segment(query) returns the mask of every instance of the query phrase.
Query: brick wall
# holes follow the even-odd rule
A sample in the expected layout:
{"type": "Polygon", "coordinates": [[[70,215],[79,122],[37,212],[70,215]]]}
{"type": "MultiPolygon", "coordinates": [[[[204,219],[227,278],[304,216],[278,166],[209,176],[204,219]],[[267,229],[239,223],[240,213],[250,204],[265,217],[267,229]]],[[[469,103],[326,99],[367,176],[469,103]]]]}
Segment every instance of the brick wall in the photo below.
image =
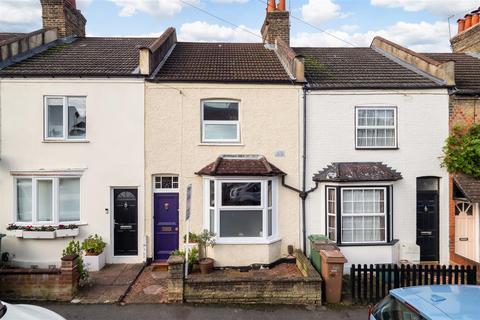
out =
{"type": "Polygon", "coordinates": [[[281,38],[288,46],[289,44],[290,32],[289,11],[274,11],[272,12],[267,12],[267,14],[263,25],[261,31],[264,42],[274,44],[277,37],[281,38]]]}
{"type": "Polygon", "coordinates": [[[451,39],[451,44],[454,52],[480,52],[480,23],[463,32],[458,34],[451,39]]]}
{"type": "Polygon", "coordinates": [[[72,6],[69,1],[61,0],[41,0],[43,28],[57,28],[59,38],[62,38],[74,35],[82,37],[85,36],[85,28],[86,20],[79,10],[72,6]]]}
{"type": "MultiPolygon", "coordinates": [[[[450,121],[450,130],[457,125],[468,127],[476,123],[480,123],[479,115],[480,107],[480,99],[468,96],[450,96],[450,103],[449,111],[450,121]]],[[[476,265],[480,266],[480,264],[463,257],[455,253],[455,203],[453,199],[453,179],[450,175],[450,197],[449,220],[449,245],[450,261],[455,264],[470,265],[476,264],[476,265]]]]}
{"type": "Polygon", "coordinates": [[[77,256],[70,256],[62,258],[61,269],[0,269],[0,298],[10,300],[43,300],[70,301],[76,293],[79,279],[79,273],[77,267],[77,256]]]}

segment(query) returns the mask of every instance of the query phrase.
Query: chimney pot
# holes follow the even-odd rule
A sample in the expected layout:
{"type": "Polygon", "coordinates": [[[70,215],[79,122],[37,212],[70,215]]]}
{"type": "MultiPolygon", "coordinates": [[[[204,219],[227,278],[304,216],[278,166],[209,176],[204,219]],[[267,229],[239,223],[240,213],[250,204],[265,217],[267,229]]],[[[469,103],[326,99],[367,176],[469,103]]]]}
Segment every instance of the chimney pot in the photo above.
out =
{"type": "Polygon", "coordinates": [[[280,10],[278,11],[285,11],[286,9],[286,0],[280,0],[278,9],[280,10]]]}
{"type": "Polygon", "coordinates": [[[460,33],[464,31],[465,24],[465,20],[463,19],[459,19],[457,20],[458,28],[458,33],[460,33]]]}
{"type": "Polygon", "coordinates": [[[472,24],[472,15],[470,14],[466,14],[465,17],[465,23],[464,30],[466,30],[470,28],[472,24]]]}
{"type": "Polygon", "coordinates": [[[267,12],[271,12],[276,10],[276,0],[269,0],[267,8],[267,12]]]}
{"type": "Polygon", "coordinates": [[[471,26],[473,26],[479,23],[479,15],[478,11],[474,11],[473,13],[472,11],[471,26]]]}

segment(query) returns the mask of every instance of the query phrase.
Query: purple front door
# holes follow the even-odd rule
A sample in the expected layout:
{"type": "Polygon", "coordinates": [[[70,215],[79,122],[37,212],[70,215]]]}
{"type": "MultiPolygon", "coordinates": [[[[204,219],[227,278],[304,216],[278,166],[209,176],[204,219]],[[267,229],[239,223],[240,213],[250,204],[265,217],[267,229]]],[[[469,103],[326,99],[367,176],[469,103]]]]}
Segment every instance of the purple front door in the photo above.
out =
{"type": "Polygon", "coordinates": [[[179,248],[179,233],[178,231],[179,215],[178,209],[179,207],[179,198],[177,193],[154,193],[154,260],[167,260],[171,252],[179,248]]]}

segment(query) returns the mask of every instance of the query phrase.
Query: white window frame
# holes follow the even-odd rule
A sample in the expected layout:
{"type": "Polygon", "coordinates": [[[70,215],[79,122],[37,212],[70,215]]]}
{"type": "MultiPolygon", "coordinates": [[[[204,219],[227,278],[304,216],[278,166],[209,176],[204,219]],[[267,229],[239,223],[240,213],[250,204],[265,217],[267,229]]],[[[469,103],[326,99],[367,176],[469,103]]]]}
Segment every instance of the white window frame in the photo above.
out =
{"type": "Polygon", "coordinates": [[[44,96],[44,140],[47,141],[87,141],[87,129],[85,132],[85,137],[81,138],[68,138],[68,98],[84,98],[86,104],[87,96],[78,96],[74,95],[70,96],[60,96],[50,95],[48,96],[44,96]],[[48,99],[63,99],[63,137],[48,137],[48,121],[49,117],[48,106],[48,99]]]}
{"type": "MultiPolygon", "coordinates": [[[[340,234],[342,235],[344,230],[343,223],[343,217],[381,217],[383,216],[385,220],[384,223],[385,226],[384,231],[384,241],[364,241],[360,242],[352,241],[348,242],[344,241],[343,236],[341,236],[341,244],[366,244],[373,243],[371,244],[380,243],[385,243],[389,240],[387,239],[388,221],[388,203],[387,198],[388,194],[387,191],[387,187],[374,186],[370,187],[358,186],[360,187],[340,187],[340,205],[341,203],[340,218],[341,222],[339,227],[340,227],[340,234]],[[384,206],[383,213],[367,213],[359,214],[351,213],[345,214],[343,206],[344,206],[343,197],[344,199],[344,191],[350,191],[353,190],[383,190],[384,194],[384,206]]],[[[356,229],[353,226],[353,219],[352,222],[352,231],[356,229]]]]}
{"type": "Polygon", "coordinates": [[[326,228],[326,236],[330,238],[330,240],[335,241],[337,241],[338,224],[337,217],[338,210],[337,205],[337,187],[326,187],[326,211],[327,215],[326,228]],[[334,200],[333,200],[335,208],[335,212],[329,212],[329,201],[330,203],[329,197],[329,193],[332,189],[334,193],[334,200]],[[334,229],[334,240],[329,237],[330,228],[329,223],[329,218],[333,216],[334,217],[335,225],[333,229],[334,229]]]}
{"type": "Polygon", "coordinates": [[[174,174],[162,174],[158,175],[154,175],[153,177],[152,184],[153,192],[156,193],[178,193],[179,191],[179,187],[180,183],[179,176],[174,174]],[[172,188],[162,188],[161,185],[161,180],[165,177],[171,177],[172,179],[172,188]],[[156,188],[156,179],[160,177],[160,188],[156,188]],[[177,188],[173,187],[173,178],[177,178],[177,188]]]}
{"type": "Polygon", "coordinates": [[[397,107],[393,106],[383,106],[379,107],[363,106],[355,106],[355,147],[358,149],[398,149],[397,121],[397,107]],[[360,146],[358,143],[358,136],[359,138],[358,131],[361,130],[368,130],[368,129],[372,130],[383,129],[394,129],[394,140],[395,142],[393,146],[360,146]],[[393,110],[394,114],[394,125],[358,125],[359,117],[359,112],[364,110],[393,110]]]}
{"type": "Polygon", "coordinates": [[[17,176],[13,179],[14,195],[14,205],[13,220],[16,225],[22,225],[26,226],[28,225],[37,226],[67,224],[77,224],[81,223],[82,209],[82,191],[81,176],[17,176]],[[60,221],[59,216],[59,179],[79,179],[80,187],[79,196],[80,200],[79,219],[74,221],[60,221]],[[18,221],[17,208],[18,210],[17,185],[17,179],[32,179],[32,221],[18,221]],[[38,181],[42,180],[52,181],[52,189],[53,187],[52,198],[53,204],[52,221],[44,221],[38,220],[38,209],[37,205],[38,193],[37,191],[38,187],[38,181]]]}
{"type": "Polygon", "coordinates": [[[239,100],[228,100],[210,99],[206,99],[201,101],[201,143],[241,143],[240,132],[240,114],[241,106],[239,100]],[[238,120],[204,120],[204,104],[210,102],[233,103],[237,103],[238,107],[238,120]],[[236,133],[237,137],[234,139],[207,139],[205,136],[205,131],[206,133],[205,126],[209,124],[217,124],[219,125],[226,124],[230,125],[235,124],[236,126],[236,133]]]}
{"type": "Polygon", "coordinates": [[[268,244],[279,240],[278,231],[278,184],[277,177],[247,177],[243,178],[233,177],[209,177],[204,179],[204,229],[212,231],[216,234],[216,242],[219,244],[268,244]],[[220,210],[231,210],[235,211],[250,210],[262,210],[262,227],[263,237],[220,237],[220,210]],[[261,206],[223,206],[221,203],[221,187],[223,183],[261,183],[262,192],[261,193],[261,206]],[[215,193],[214,197],[215,207],[210,207],[210,181],[214,181],[215,193]],[[272,208],[272,235],[268,237],[268,209],[272,208]],[[268,181],[272,180],[272,207],[268,207],[268,181]],[[210,230],[210,209],[214,209],[214,226],[215,230],[210,230]]]}

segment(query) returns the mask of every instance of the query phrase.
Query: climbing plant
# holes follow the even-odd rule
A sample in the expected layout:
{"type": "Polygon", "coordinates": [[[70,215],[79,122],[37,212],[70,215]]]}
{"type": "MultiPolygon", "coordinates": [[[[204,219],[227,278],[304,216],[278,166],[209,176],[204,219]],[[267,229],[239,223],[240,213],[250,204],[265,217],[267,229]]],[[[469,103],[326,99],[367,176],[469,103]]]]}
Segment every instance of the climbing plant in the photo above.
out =
{"type": "Polygon", "coordinates": [[[447,139],[443,149],[444,155],[442,165],[451,173],[458,173],[460,172],[471,175],[480,179],[480,124],[476,124],[468,128],[458,126],[454,127],[452,132],[447,139]]]}

